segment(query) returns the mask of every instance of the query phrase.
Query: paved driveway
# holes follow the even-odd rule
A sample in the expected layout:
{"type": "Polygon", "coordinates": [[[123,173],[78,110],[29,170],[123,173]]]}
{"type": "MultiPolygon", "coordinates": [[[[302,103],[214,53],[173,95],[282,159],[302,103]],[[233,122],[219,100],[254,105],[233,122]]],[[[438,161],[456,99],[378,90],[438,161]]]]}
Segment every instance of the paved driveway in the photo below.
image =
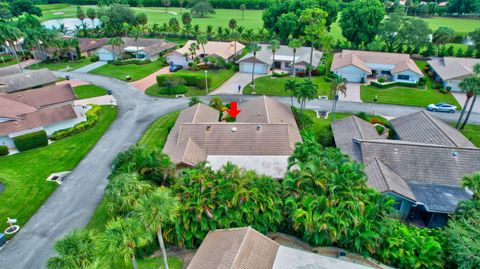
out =
{"type": "Polygon", "coordinates": [[[97,61],[82,67],[73,71],[73,72],[78,73],[87,73],[92,70],[107,64],[107,62],[105,61],[97,61]]]}
{"type": "MultiPolygon", "coordinates": [[[[466,100],[466,96],[465,93],[457,92],[452,92],[452,93],[460,105],[463,107],[464,104],[466,100]]],[[[477,100],[474,106],[473,111],[474,112],[480,113],[480,100],[478,97],[477,100]]],[[[473,98],[471,98],[468,108],[469,109],[471,104],[473,100],[473,98]]]]}
{"type": "Polygon", "coordinates": [[[339,96],[339,100],[341,101],[358,102],[362,102],[360,96],[360,84],[358,83],[347,83],[347,89],[346,96],[340,93],[339,96]]]}
{"type": "Polygon", "coordinates": [[[161,74],[166,74],[170,73],[169,68],[168,66],[167,66],[155,72],[144,78],[137,81],[131,82],[130,84],[139,90],[143,92],[145,92],[145,90],[156,83],[156,77],[161,74]]]}
{"type": "MultiPolygon", "coordinates": [[[[208,94],[211,95],[234,94],[242,94],[242,93],[238,91],[238,87],[240,84],[241,88],[241,89],[251,82],[251,73],[247,73],[237,72],[237,73],[233,75],[230,79],[225,82],[214,91],[208,94]]],[[[255,78],[266,76],[266,74],[255,74],[255,78]]]]}

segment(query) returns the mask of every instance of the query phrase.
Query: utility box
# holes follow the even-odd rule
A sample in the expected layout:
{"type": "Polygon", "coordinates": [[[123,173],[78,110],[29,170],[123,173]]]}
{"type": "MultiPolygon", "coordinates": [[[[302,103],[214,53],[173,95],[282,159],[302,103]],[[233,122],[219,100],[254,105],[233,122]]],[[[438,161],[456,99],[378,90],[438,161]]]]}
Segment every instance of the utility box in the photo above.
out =
{"type": "Polygon", "coordinates": [[[0,247],[4,246],[6,243],[6,238],[5,234],[1,233],[0,234],[0,247]]]}

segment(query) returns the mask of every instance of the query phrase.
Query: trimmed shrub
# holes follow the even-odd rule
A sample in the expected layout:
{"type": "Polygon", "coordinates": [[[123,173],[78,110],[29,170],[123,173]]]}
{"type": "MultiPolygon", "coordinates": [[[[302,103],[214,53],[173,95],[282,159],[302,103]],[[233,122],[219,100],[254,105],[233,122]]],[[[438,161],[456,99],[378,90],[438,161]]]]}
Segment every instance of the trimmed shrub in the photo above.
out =
{"type": "MultiPolygon", "coordinates": [[[[197,87],[202,89],[205,88],[205,76],[201,74],[183,73],[178,73],[174,74],[164,74],[157,76],[157,86],[158,84],[160,88],[161,87],[163,86],[167,78],[172,76],[182,78],[186,81],[186,85],[188,86],[192,86],[197,87]]],[[[212,78],[208,77],[208,86],[211,86],[211,79],[212,78]]]]}
{"type": "Polygon", "coordinates": [[[366,78],[362,77],[360,83],[363,83],[361,84],[365,83],[365,79],[366,78]]]}
{"type": "Polygon", "coordinates": [[[42,131],[38,131],[15,137],[14,139],[14,143],[16,147],[19,151],[25,151],[27,150],[45,146],[49,145],[48,144],[48,140],[46,132],[43,129],[42,131]]]}
{"type": "Polygon", "coordinates": [[[7,146],[1,145],[0,148],[0,156],[5,156],[9,154],[9,150],[7,146]]]}
{"type": "Polygon", "coordinates": [[[396,137],[396,133],[392,127],[391,126],[388,130],[388,139],[394,139],[396,137]]]}
{"type": "Polygon", "coordinates": [[[435,89],[441,89],[442,87],[443,86],[439,83],[435,83],[431,86],[435,89]]]}
{"type": "Polygon", "coordinates": [[[419,80],[418,85],[422,86],[426,84],[427,80],[427,78],[425,77],[421,77],[419,80]]]}
{"type": "Polygon", "coordinates": [[[100,58],[96,55],[92,55],[90,58],[90,61],[93,62],[97,62],[99,59],[100,58]]]}
{"type": "Polygon", "coordinates": [[[272,76],[275,77],[282,78],[280,77],[285,77],[289,76],[289,73],[273,73],[272,76]]]}
{"type": "Polygon", "coordinates": [[[385,129],[385,127],[381,125],[375,125],[375,128],[377,132],[379,135],[383,134],[383,133],[385,129]]]}
{"type": "Polygon", "coordinates": [[[122,60],[124,61],[117,60],[113,62],[113,64],[119,66],[133,64],[138,65],[142,65],[147,64],[152,62],[149,60],[142,60],[134,59],[130,59],[128,60],[122,60]]]}
{"type": "Polygon", "coordinates": [[[384,83],[385,82],[385,78],[383,77],[379,77],[378,80],[379,83],[384,83]]]}
{"type": "Polygon", "coordinates": [[[58,140],[74,135],[91,128],[95,126],[97,123],[98,119],[98,115],[99,115],[101,111],[101,107],[97,105],[94,105],[90,110],[86,112],[86,114],[87,120],[83,122],[79,123],[72,127],[67,129],[57,131],[53,133],[50,137],[51,140],[58,140]]]}
{"type": "Polygon", "coordinates": [[[451,86],[447,86],[446,89],[446,91],[450,93],[452,89],[452,87],[451,86]]]}
{"type": "Polygon", "coordinates": [[[402,87],[410,87],[414,88],[418,87],[418,84],[416,83],[397,82],[394,82],[386,84],[382,84],[375,81],[371,81],[370,85],[374,87],[383,89],[386,88],[401,86],[402,87]]]}
{"type": "Polygon", "coordinates": [[[187,92],[188,91],[188,87],[184,85],[178,85],[174,87],[173,86],[170,90],[168,87],[163,87],[159,88],[158,93],[161,94],[170,95],[183,94],[187,92]]]}

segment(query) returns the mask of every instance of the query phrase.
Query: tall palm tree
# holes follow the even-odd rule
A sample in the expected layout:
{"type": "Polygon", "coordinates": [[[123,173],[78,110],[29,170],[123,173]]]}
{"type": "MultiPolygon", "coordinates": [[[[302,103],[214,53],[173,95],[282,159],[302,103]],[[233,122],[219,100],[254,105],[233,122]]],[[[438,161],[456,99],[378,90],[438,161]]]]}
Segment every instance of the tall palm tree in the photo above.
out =
{"type": "Polygon", "coordinates": [[[62,239],[54,243],[54,248],[58,255],[54,257],[49,258],[47,262],[47,267],[50,269],[59,269],[82,268],[92,265],[95,261],[95,240],[94,235],[91,231],[85,230],[77,230],[68,234],[62,239]]]}
{"type": "Polygon", "coordinates": [[[136,59],[138,59],[138,53],[139,49],[138,40],[142,35],[143,32],[140,26],[135,26],[131,28],[131,33],[135,41],[136,45],[136,59]]]}
{"type": "Polygon", "coordinates": [[[10,49],[15,57],[17,61],[20,71],[24,72],[23,71],[20,61],[16,52],[15,43],[16,41],[17,43],[19,39],[22,35],[22,32],[16,27],[9,24],[3,23],[1,24],[0,25],[0,42],[3,44],[7,44],[10,49]]]}
{"type": "Polygon", "coordinates": [[[272,64],[271,68],[273,74],[274,73],[275,63],[275,55],[277,50],[280,49],[280,42],[278,40],[274,39],[272,40],[271,40],[269,45],[268,46],[268,50],[269,48],[272,52],[272,64]]]}
{"type": "Polygon", "coordinates": [[[310,80],[304,80],[304,82],[296,88],[294,94],[301,106],[301,111],[303,112],[305,108],[307,100],[311,100],[315,98],[317,94],[318,90],[318,85],[314,83],[310,80]]]}
{"type": "Polygon", "coordinates": [[[119,219],[114,219],[107,223],[105,230],[99,240],[101,251],[106,255],[102,256],[106,263],[110,264],[115,261],[122,260],[126,263],[130,261],[134,269],[138,269],[138,265],[135,256],[135,249],[144,246],[150,242],[152,238],[150,231],[146,230],[144,226],[138,220],[131,218],[123,218],[125,219],[117,218],[119,219]]]}
{"type": "Polygon", "coordinates": [[[168,269],[167,256],[163,239],[162,226],[166,224],[174,221],[177,215],[179,206],[179,202],[177,198],[171,195],[171,190],[162,187],[154,191],[147,196],[145,196],[140,200],[135,212],[135,214],[141,223],[143,223],[150,230],[156,232],[157,237],[163,258],[164,268],[168,269]]]}
{"type": "Polygon", "coordinates": [[[330,90],[331,90],[331,94],[329,95],[333,96],[332,107],[332,117],[331,119],[332,123],[335,119],[335,116],[336,106],[338,99],[338,93],[342,93],[345,97],[346,96],[347,86],[346,87],[347,81],[347,80],[341,76],[337,76],[332,82],[330,90]]]}
{"type": "Polygon", "coordinates": [[[107,44],[112,46],[112,52],[113,60],[117,60],[114,58],[116,58],[115,51],[115,47],[119,47],[123,44],[123,40],[119,37],[114,37],[109,39],[107,44]]]}
{"type": "Polygon", "coordinates": [[[197,38],[197,42],[202,48],[203,53],[203,57],[206,57],[205,45],[208,43],[208,40],[206,36],[204,35],[198,35],[197,38]]]}
{"type": "Polygon", "coordinates": [[[456,124],[455,128],[458,129],[460,128],[460,124],[463,118],[464,114],[467,109],[469,103],[474,94],[473,93],[476,87],[476,82],[475,77],[468,77],[463,80],[459,85],[461,89],[461,91],[466,93],[466,99],[463,107],[458,120],[456,124]]]}
{"type": "Polygon", "coordinates": [[[473,68],[474,77],[473,81],[474,86],[472,88],[473,99],[466,117],[460,129],[464,129],[464,128],[468,121],[472,111],[475,105],[477,98],[480,93],[480,64],[476,64],[473,68]]]}
{"type": "Polygon", "coordinates": [[[105,198],[107,202],[106,208],[108,212],[112,215],[117,214],[115,215],[125,214],[133,210],[138,203],[138,199],[141,195],[145,195],[151,191],[152,186],[145,181],[140,181],[138,174],[121,174],[116,176],[109,180],[105,190],[105,198]]]}
{"type": "Polygon", "coordinates": [[[247,48],[247,50],[248,52],[253,54],[253,60],[252,75],[252,79],[251,86],[253,90],[254,88],[254,76],[256,57],[257,53],[263,48],[257,43],[253,42],[247,48]]]}
{"type": "Polygon", "coordinates": [[[241,36],[240,35],[238,32],[239,31],[234,31],[232,32],[231,32],[229,36],[230,40],[232,40],[234,43],[234,55],[238,54],[237,53],[237,43],[239,40],[241,36]]]}
{"type": "Polygon", "coordinates": [[[293,57],[292,66],[293,76],[294,78],[296,74],[295,69],[295,61],[296,53],[298,48],[302,47],[303,43],[304,42],[300,39],[291,39],[288,45],[293,51],[293,57]]]}
{"type": "Polygon", "coordinates": [[[297,81],[289,79],[290,80],[287,80],[284,86],[285,93],[286,92],[290,92],[291,102],[292,107],[293,105],[293,95],[296,91],[296,88],[299,87],[299,83],[297,81]]]}

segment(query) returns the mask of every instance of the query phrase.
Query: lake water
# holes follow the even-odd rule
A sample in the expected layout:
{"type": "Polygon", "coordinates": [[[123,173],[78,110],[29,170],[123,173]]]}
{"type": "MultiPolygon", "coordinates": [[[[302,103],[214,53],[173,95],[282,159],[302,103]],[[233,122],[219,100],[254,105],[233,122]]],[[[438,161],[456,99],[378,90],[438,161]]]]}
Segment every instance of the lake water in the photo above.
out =
{"type": "MultiPolygon", "coordinates": [[[[54,28],[58,29],[59,28],[62,23],[68,31],[75,31],[75,26],[82,26],[82,21],[76,18],[66,18],[64,19],[55,19],[46,21],[42,23],[43,26],[50,29],[54,28]]],[[[88,28],[94,28],[92,25],[92,20],[88,19],[84,19],[84,23],[86,24],[88,28]]],[[[94,26],[99,26],[101,23],[99,19],[94,19],[94,26]]]]}

